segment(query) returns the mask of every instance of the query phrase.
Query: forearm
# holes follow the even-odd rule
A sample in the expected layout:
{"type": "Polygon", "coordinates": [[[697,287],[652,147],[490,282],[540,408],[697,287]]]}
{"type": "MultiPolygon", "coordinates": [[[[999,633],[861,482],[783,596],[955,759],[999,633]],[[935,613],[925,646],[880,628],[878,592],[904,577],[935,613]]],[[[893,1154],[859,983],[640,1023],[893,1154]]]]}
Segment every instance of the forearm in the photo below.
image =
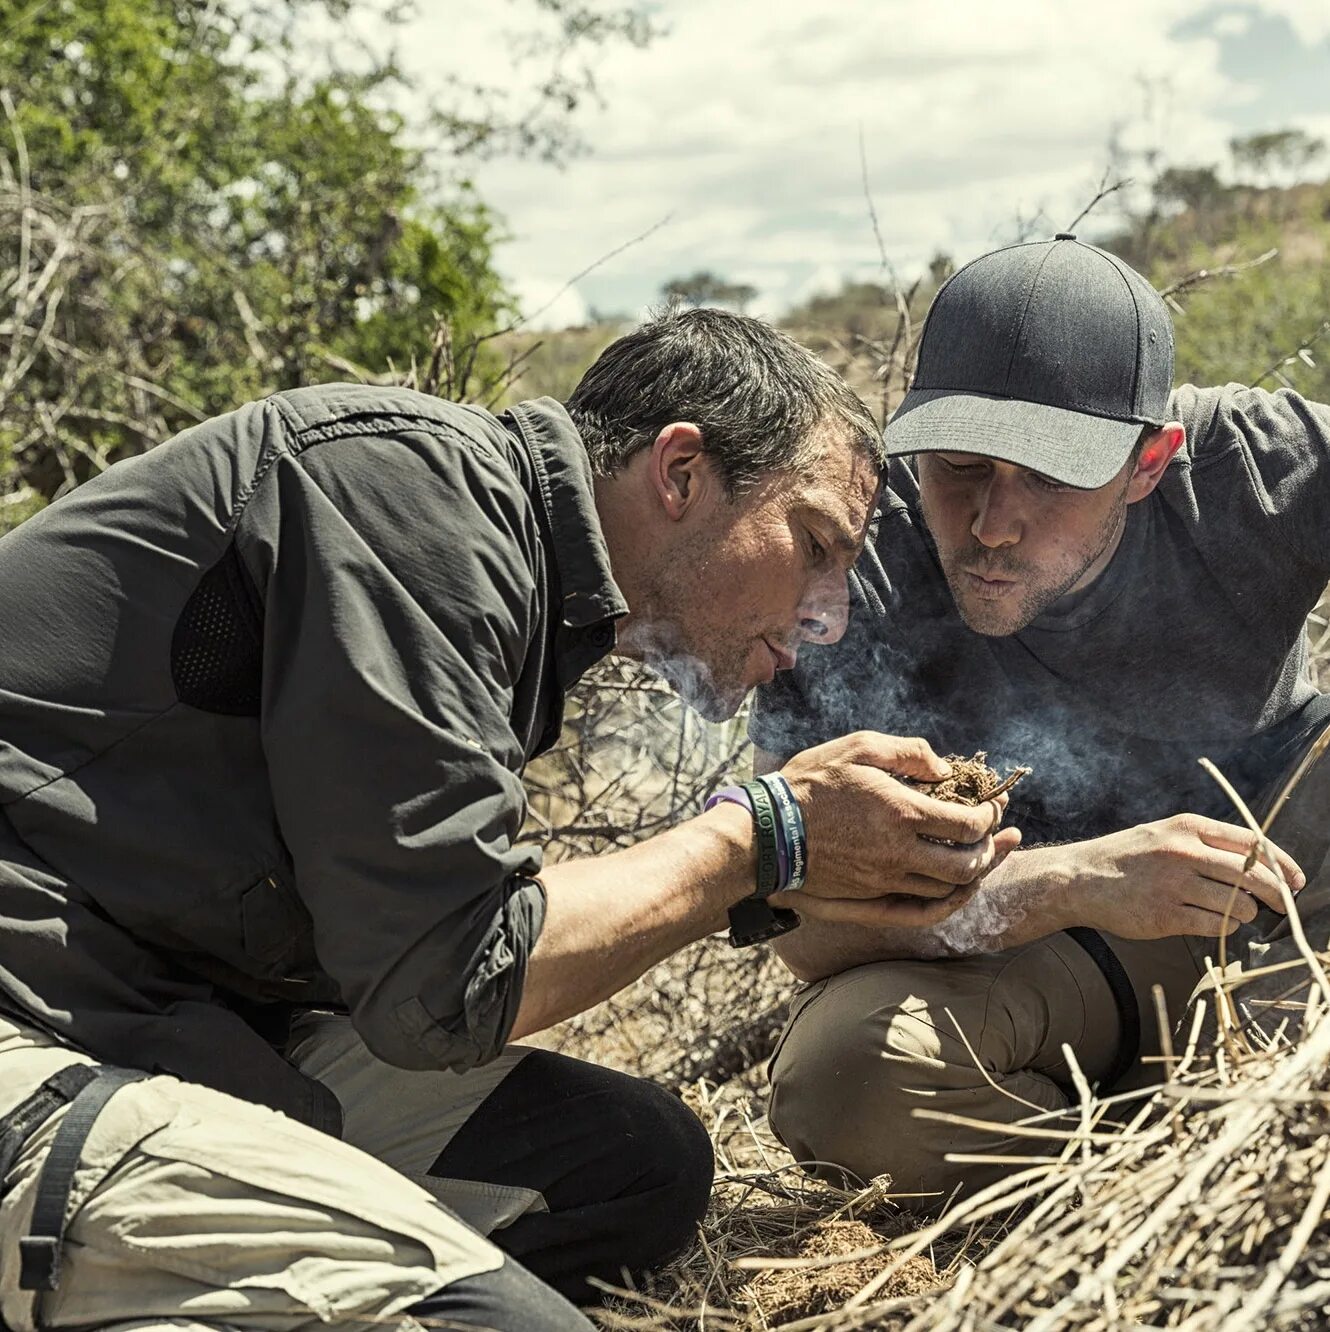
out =
{"type": "Polygon", "coordinates": [[[1042,847],[1015,852],[988,874],[968,903],[937,925],[921,928],[869,928],[806,920],[800,929],[782,937],[774,946],[783,963],[800,979],[809,981],[872,962],[905,959],[934,959],[1000,952],[1036,940],[1076,924],[1068,888],[1070,877],[1062,847],[1042,847]]]}
{"type": "Polygon", "coordinates": [[[728,802],[672,830],[628,850],[549,866],[539,875],[548,895],[545,923],[529,960],[523,993],[511,1039],[517,1040],[580,1013],[614,994],[681,947],[725,927],[727,908],[753,891],[756,863],[751,816],[741,808],[728,802]]]}
{"type": "Polygon", "coordinates": [[[774,942],[772,947],[787,968],[801,981],[811,982],[868,963],[908,958],[941,956],[930,930],[895,928],[870,929],[864,926],[805,920],[799,928],[774,942]],[[934,951],[928,951],[931,942],[934,951]]]}

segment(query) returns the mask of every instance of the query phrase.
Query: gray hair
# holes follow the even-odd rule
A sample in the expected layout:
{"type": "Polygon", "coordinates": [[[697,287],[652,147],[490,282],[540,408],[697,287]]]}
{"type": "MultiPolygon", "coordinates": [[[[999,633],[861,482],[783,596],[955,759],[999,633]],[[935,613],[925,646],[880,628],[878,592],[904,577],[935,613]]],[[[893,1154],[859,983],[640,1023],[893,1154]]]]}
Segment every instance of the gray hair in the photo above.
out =
{"type": "Polygon", "coordinates": [[[713,461],[731,499],[768,473],[811,465],[837,436],[860,447],[880,467],[886,462],[881,432],[865,405],[830,367],[785,334],[759,320],[711,307],[662,312],[610,345],[584,375],[566,405],[584,441],[594,474],[613,475],[672,422],[689,421],[700,428],[706,453],[713,461]]]}

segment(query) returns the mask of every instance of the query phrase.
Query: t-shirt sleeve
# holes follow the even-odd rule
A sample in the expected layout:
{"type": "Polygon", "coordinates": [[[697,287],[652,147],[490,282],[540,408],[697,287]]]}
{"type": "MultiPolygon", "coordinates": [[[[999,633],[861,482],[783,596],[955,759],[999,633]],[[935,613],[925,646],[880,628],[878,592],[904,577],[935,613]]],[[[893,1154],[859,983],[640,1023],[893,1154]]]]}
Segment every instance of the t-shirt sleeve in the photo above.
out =
{"type": "Polygon", "coordinates": [[[294,862],[297,889],[312,918],[320,965],[339,983],[358,1032],[376,1055],[397,1066],[462,1068],[484,1062],[500,1052],[516,1016],[528,958],[545,918],[537,851],[516,843],[526,810],[520,775],[525,753],[510,721],[513,693],[540,616],[536,521],[526,494],[505,462],[481,443],[424,430],[325,441],[278,460],[240,530],[242,552],[263,592],[265,608],[262,732],[277,820],[294,862]]]}
{"type": "Polygon", "coordinates": [[[1241,449],[1254,496],[1269,518],[1274,534],[1293,555],[1316,571],[1323,581],[1330,580],[1330,406],[1314,402],[1287,388],[1274,392],[1232,385],[1219,389],[1180,388],[1177,395],[1179,413],[1192,437],[1193,465],[1201,468],[1234,448],[1241,449]]]}

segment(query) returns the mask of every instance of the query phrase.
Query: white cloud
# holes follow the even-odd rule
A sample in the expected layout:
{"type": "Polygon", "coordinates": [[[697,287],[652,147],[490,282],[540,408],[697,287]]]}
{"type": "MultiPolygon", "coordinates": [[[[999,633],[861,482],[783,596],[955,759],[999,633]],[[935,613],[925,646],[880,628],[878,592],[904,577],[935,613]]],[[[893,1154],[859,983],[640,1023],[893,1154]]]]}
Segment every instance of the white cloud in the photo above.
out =
{"type": "Polygon", "coordinates": [[[575,286],[554,283],[541,278],[519,275],[515,281],[515,295],[525,325],[534,330],[557,329],[585,325],[589,320],[588,304],[575,286]]]}
{"type": "Polygon", "coordinates": [[[1250,31],[1256,16],[1253,11],[1231,11],[1220,14],[1214,21],[1213,30],[1218,37],[1242,37],[1250,31]]]}
{"type": "Polygon", "coordinates": [[[1312,46],[1330,39],[1330,6],[1323,0],[1258,0],[1255,7],[1268,16],[1282,18],[1287,21],[1304,45],[1312,46]]]}
{"type": "MultiPolygon", "coordinates": [[[[1233,130],[1229,114],[1253,89],[1220,71],[1223,11],[1193,36],[1175,36],[1178,24],[1215,11],[1213,0],[1120,0],[1111,8],[1036,0],[841,0],[829,7],[778,0],[665,0],[659,11],[670,31],[646,50],[616,50],[601,69],[605,104],[579,120],[593,151],[561,171],[537,162],[480,163],[472,173],[482,195],[503,213],[513,237],[500,261],[522,291],[549,291],[669,215],[667,224],[578,284],[584,299],[632,308],[653,298],[663,280],[703,266],[758,287],[762,308],[780,308],[837,272],[871,277],[879,261],[861,185],[860,132],[884,241],[894,263],[909,270],[942,248],[961,260],[1009,237],[1017,217],[1046,213],[1050,229],[1065,225],[1094,193],[1114,132],[1128,149],[1159,148],[1170,161],[1217,160],[1233,130]]],[[[432,5],[412,29],[402,53],[422,79],[474,66],[487,78],[508,78],[493,6],[432,5]]],[[[1263,12],[1285,16],[1307,42],[1330,30],[1330,5],[1324,0],[1261,0],[1263,12]]]]}

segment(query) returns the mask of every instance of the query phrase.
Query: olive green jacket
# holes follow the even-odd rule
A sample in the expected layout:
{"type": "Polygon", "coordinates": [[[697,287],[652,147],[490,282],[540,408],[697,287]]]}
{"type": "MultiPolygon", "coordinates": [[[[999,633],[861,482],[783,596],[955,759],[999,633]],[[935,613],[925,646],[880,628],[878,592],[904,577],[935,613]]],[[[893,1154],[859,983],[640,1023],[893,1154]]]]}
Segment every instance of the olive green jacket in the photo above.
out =
{"type": "Polygon", "coordinates": [[[501,417],[405,391],[336,385],[282,394],[195,427],[145,456],[116,465],[0,540],[0,1004],[109,1062],[177,1073],[336,1130],[339,1107],[280,1057],[283,1023],[294,1005],[344,1005],[372,1051],[403,1068],[460,1068],[486,1061],[500,1051],[517,1012],[527,958],[544,922],[538,851],[517,841],[525,812],[522,767],[558,736],[565,688],[614,645],[613,620],[627,609],[611,577],[582,442],[562,408],[548,399],[519,405],[501,417]]]}

